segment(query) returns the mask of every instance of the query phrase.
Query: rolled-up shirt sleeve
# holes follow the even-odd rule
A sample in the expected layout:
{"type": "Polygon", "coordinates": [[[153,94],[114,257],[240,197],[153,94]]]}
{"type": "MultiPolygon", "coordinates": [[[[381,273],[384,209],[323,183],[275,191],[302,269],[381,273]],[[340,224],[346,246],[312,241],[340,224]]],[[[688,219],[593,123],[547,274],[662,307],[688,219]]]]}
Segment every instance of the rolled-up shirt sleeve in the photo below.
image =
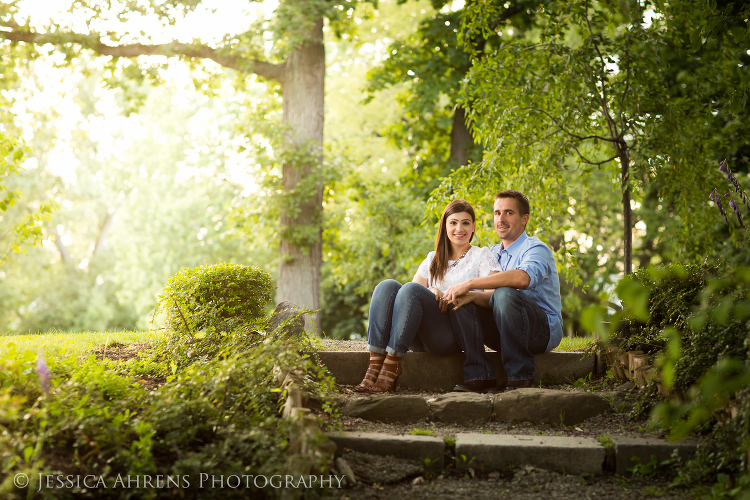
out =
{"type": "Polygon", "coordinates": [[[516,268],[526,272],[530,276],[530,281],[527,289],[534,289],[540,284],[556,270],[556,266],[552,252],[546,246],[540,245],[535,245],[527,250],[523,255],[520,263],[516,268]]]}

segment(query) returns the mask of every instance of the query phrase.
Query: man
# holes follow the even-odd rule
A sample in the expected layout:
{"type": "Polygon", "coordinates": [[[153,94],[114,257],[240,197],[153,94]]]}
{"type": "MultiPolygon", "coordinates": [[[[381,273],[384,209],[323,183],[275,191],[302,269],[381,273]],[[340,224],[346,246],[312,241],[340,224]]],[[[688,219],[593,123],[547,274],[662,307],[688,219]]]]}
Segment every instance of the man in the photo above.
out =
{"type": "Polygon", "coordinates": [[[484,392],[497,386],[494,365],[484,349],[485,345],[501,353],[503,365],[508,378],[507,390],[531,387],[535,364],[534,354],[550,351],[559,345],[562,337],[561,303],[558,274],[552,251],[536,237],[530,237],[524,232],[530,216],[529,200],[519,191],[507,190],[495,194],[494,211],[494,224],[496,232],[502,243],[492,246],[491,251],[500,264],[502,272],[467,281],[449,288],[444,295],[444,300],[458,308],[475,303],[482,328],[463,329],[463,338],[457,340],[466,354],[465,382],[456,386],[455,391],[484,392]]]}

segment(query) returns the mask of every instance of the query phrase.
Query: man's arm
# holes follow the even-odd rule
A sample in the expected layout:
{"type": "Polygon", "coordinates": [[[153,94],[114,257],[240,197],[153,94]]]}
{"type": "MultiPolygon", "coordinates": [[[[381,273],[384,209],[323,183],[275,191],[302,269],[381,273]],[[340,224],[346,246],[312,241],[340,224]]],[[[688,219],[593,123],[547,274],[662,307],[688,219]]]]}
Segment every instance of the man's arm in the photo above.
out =
{"type": "Polygon", "coordinates": [[[484,277],[475,278],[453,286],[448,289],[443,296],[446,301],[455,303],[455,300],[459,297],[467,294],[471,289],[485,289],[485,292],[471,292],[479,295],[474,299],[476,304],[485,307],[489,307],[489,298],[492,292],[487,292],[486,289],[493,289],[501,287],[509,287],[519,289],[526,289],[530,283],[530,276],[523,270],[514,269],[488,275],[484,277]],[[483,305],[485,298],[487,305],[483,305]]]}

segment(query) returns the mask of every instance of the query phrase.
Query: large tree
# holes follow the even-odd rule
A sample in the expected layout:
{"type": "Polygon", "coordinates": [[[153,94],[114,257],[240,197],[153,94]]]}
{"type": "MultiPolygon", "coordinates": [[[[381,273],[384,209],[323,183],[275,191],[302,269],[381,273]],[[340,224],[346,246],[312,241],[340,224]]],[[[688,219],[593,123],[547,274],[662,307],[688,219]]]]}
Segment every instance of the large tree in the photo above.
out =
{"type": "MultiPolygon", "coordinates": [[[[744,78],[731,75],[744,66],[743,51],[722,54],[720,60],[695,55],[687,36],[714,14],[710,9],[697,13],[690,2],[596,2],[581,0],[565,3],[551,3],[537,11],[539,31],[537,36],[505,41],[490,54],[477,58],[464,84],[463,99],[469,108],[472,129],[485,146],[484,163],[462,169],[444,182],[439,194],[446,198],[459,186],[466,197],[510,182],[534,196],[537,221],[542,221],[550,241],[557,228],[580,216],[576,202],[589,197],[589,188],[601,185],[595,179],[605,177],[618,187],[621,210],[608,209],[609,217],[618,220],[622,229],[620,271],[632,271],[634,214],[646,192],[653,189],[654,209],[670,213],[679,234],[668,234],[686,247],[711,232],[705,231],[710,219],[701,190],[713,160],[711,149],[721,143],[715,116],[724,114],[729,98],[725,90],[744,78]],[[687,62],[691,72],[683,71],[687,62]]],[[[482,0],[469,5],[461,36],[466,45],[478,34],[490,31],[494,2],[482,0]]],[[[692,38],[700,48],[700,30],[692,38]]],[[[665,230],[655,223],[653,229],[665,230]]]]}
{"type": "Polygon", "coordinates": [[[277,300],[287,300],[312,309],[318,309],[321,267],[321,235],[322,187],[321,171],[324,116],[325,51],[323,42],[324,18],[335,31],[343,30],[353,11],[353,3],[321,0],[287,0],[280,3],[272,19],[259,19],[244,33],[225,36],[220,43],[201,42],[198,38],[188,44],[177,40],[166,43],[153,42],[161,33],[135,33],[133,20],[157,17],[164,26],[173,24],[201,5],[201,0],[177,0],[138,2],[125,2],[124,7],[107,0],[84,0],[73,3],[70,9],[72,16],[69,21],[51,21],[42,26],[28,19],[20,19],[17,2],[0,2],[0,38],[11,42],[37,45],[52,44],[70,60],[81,50],[110,58],[108,64],[113,73],[124,69],[142,78],[154,73],[142,59],[123,65],[118,60],[154,55],[183,58],[195,61],[210,60],[243,76],[253,75],[280,84],[283,97],[283,121],[285,128],[283,150],[275,153],[282,159],[284,200],[280,213],[280,251],[277,300]],[[112,29],[113,20],[124,21],[118,31],[112,29]],[[273,49],[267,50],[268,42],[273,42],[273,49]]]}

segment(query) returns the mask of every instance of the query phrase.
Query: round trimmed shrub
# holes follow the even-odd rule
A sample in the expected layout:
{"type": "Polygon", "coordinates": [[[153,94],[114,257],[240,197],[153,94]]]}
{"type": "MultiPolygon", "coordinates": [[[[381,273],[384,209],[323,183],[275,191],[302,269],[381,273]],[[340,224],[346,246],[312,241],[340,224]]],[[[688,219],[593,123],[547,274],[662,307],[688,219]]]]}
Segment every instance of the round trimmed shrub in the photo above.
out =
{"type": "Polygon", "coordinates": [[[218,331],[229,331],[256,321],[265,316],[266,307],[272,299],[275,288],[270,274],[260,268],[238,264],[222,263],[210,266],[202,266],[191,269],[184,268],[168,280],[160,297],[158,308],[164,310],[167,315],[165,329],[177,332],[186,331],[191,334],[206,329],[214,329],[218,331]]]}

